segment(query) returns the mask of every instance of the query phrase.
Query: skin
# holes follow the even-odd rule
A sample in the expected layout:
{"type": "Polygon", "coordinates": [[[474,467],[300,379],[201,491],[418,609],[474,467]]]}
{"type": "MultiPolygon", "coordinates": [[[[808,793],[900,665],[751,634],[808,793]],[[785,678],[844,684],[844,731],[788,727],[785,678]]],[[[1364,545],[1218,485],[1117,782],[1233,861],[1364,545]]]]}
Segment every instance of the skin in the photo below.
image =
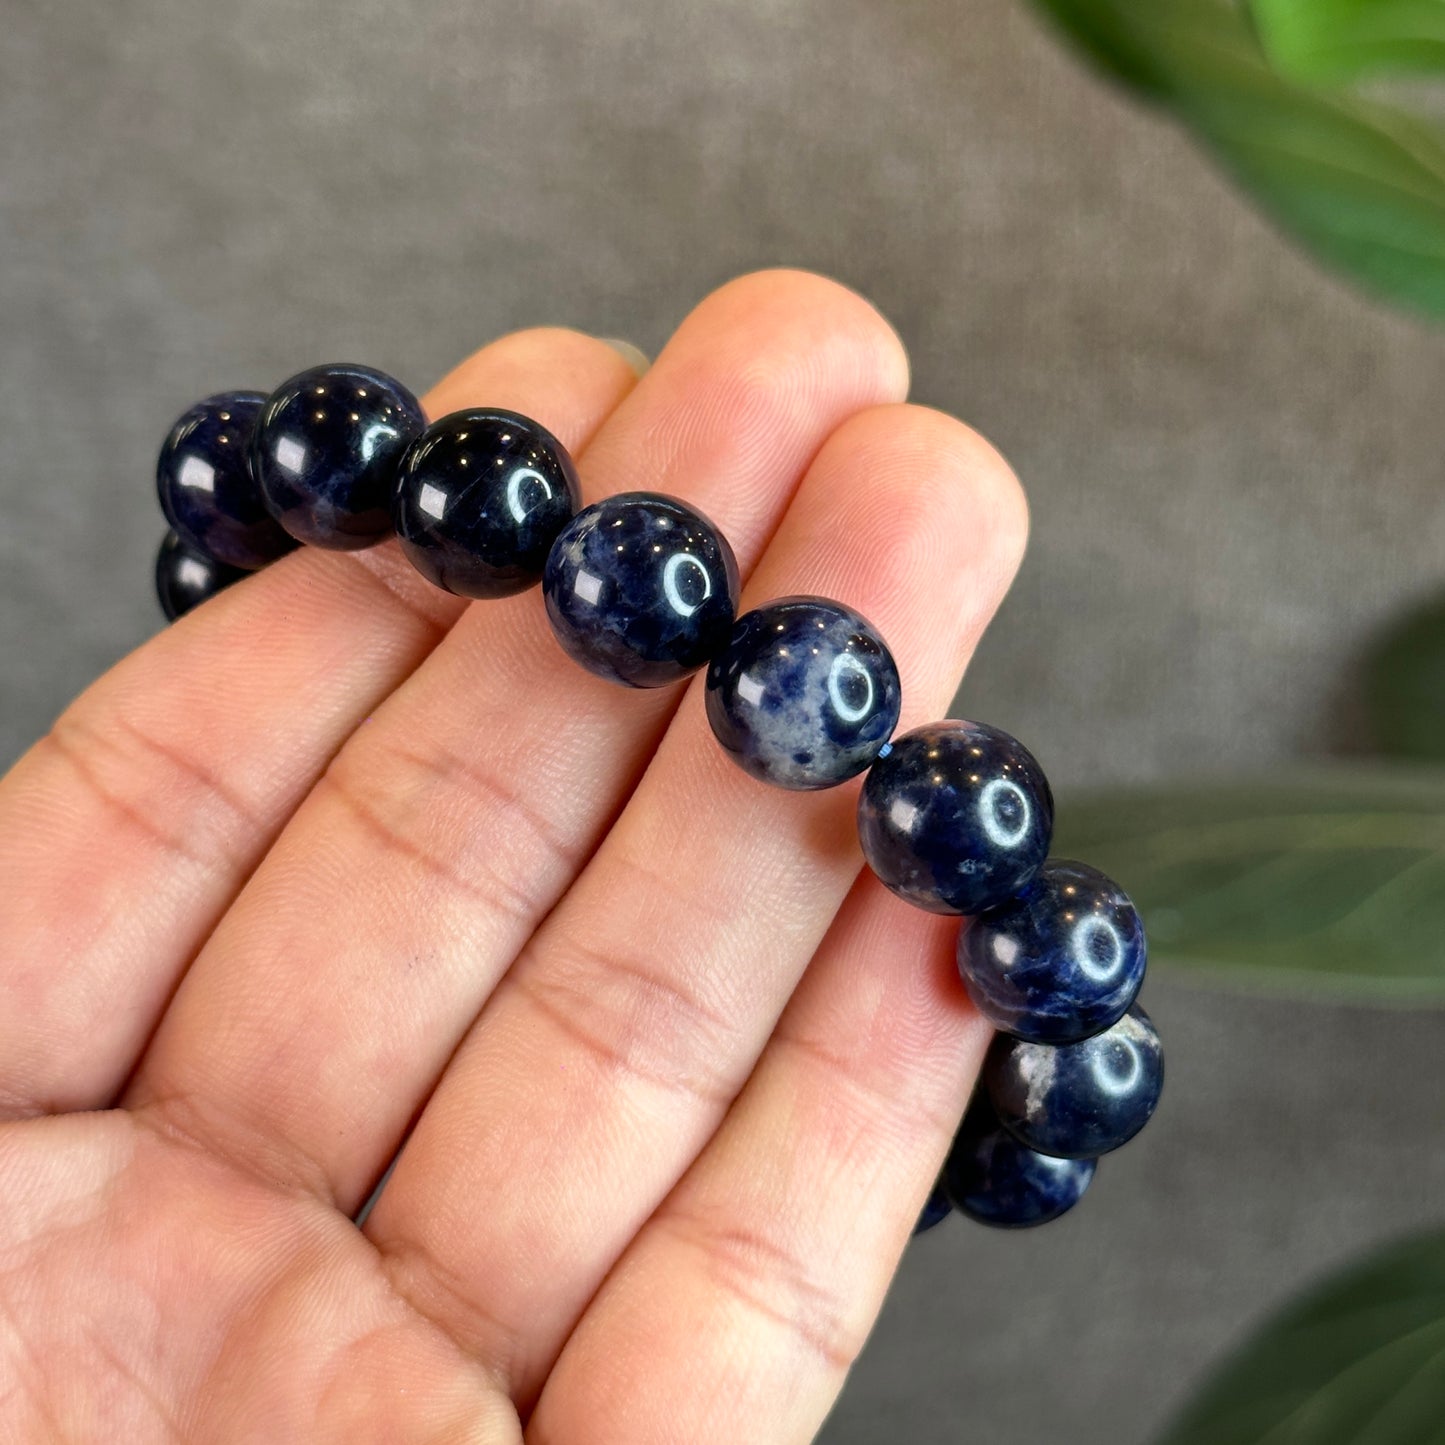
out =
{"type": "MultiPolygon", "coordinates": [[[[535,594],[470,606],[429,587],[389,545],[354,555],[303,549],[207,603],[125,659],[75,701],[0,787],[0,1439],[22,1441],[385,1442],[389,1445],[781,1445],[813,1439],[862,1344],[963,1107],[989,1038],[956,980],[950,923],[896,901],[863,870],[852,821],[858,782],[813,795],[766,788],[725,759],[705,723],[701,678],[641,694],[607,685],[562,657],[535,594]],[[352,1222],[404,1141],[407,1147],[363,1226],[352,1222]]],[[[734,280],[698,305],[643,377],[603,341],[555,328],[512,334],[479,351],[424,399],[429,416],[484,403],[532,414],[576,452],[586,500],[641,486],[679,495],[712,516],[736,546],[748,606],[785,593],[841,597],[878,625],[900,664],[906,728],[940,716],[1023,554],[1027,515],[1016,481],[992,448],[957,420],[905,402],[908,366],[898,338],[867,302],[823,277],[775,270],[734,280]]]]}

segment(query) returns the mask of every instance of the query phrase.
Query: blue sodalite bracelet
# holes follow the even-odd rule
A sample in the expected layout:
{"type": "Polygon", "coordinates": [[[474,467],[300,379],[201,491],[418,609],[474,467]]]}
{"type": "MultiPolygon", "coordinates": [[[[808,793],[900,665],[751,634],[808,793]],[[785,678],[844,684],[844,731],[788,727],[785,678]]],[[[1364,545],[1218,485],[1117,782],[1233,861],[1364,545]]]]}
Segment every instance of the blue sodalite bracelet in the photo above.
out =
{"type": "Polygon", "coordinates": [[[942,720],[894,737],[902,700],[898,672],[882,636],[854,609],[822,597],[778,598],[738,617],[739,573],[729,542],[697,509],[664,494],[633,491],[582,508],[577,472],[561,443],[536,421],[507,410],[473,408],[427,423],[417,400],[400,382],[367,367],[333,364],[298,373],[269,396],[240,390],[211,396],[184,413],[167,436],[157,466],[158,499],[170,527],[156,561],[156,591],[170,620],[302,543],[342,550],[370,546],[394,534],[411,563],[432,583],[465,598],[503,598],[539,584],[556,640],[580,666],[627,687],[663,687],[705,667],[706,716],[722,748],[751,776],[786,789],[824,789],[864,773],[858,804],[858,833],[866,862],[886,887],[919,909],[961,917],[956,959],[968,996],[998,1035],[916,1232],[932,1228],[955,1209],[985,1224],[1018,1228],[1054,1220],[1080,1199],[1101,1156],[1130,1140],[1151,1117],[1162,1089],[1163,1061],[1157,1031],[1135,1002],[1145,972],[1146,944],[1137,911],[1116,884],[1082,863],[1048,859],[1055,803],[1041,767],[1017,739],[979,722],[942,720]]]}

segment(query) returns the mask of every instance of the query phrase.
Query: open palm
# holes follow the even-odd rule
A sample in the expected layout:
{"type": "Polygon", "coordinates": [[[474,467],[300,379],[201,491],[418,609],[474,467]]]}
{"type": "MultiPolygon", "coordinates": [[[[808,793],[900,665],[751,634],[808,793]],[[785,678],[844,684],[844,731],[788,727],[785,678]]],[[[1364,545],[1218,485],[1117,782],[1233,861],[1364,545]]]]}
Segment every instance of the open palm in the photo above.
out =
{"type": "MultiPolygon", "coordinates": [[[[300,551],[222,594],[141,648],[85,693],[0,784],[0,1431],[3,1441],[389,1442],[561,1445],[779,1445],[812,1439],[862,1342],[960,1114],[987,1039],[951,966],[949,924],[900,903],[863,872],[852,822],[857,784],[811,795],[765,788],[732,765],[710,737],[698,682],[640,693],[609,686],[562,656],[536,594],[469,606],[424,584],[390,545],[356,555],[300,551]],[[386,1188],[360,1227],[353,1221],[405,1141],[386,1188]]],[[[481,403],[533,414],[578,455],[586,499],[637,487],[677,494],[710,515],[734,542],[749,604],[814,591],[855,605],[888,637],[903,676],[905,728],[940,715],[1022,552],[1026,515],[1015,482],[993,451],[958,421],[906,403],[907,364],[894,333],[859,297],[814,275],[771,271],[732,282],[697,307],[640,382],[615,348],[568,330],[517,332],[483,349],[425,398],[429,416],[481,403]]]]}

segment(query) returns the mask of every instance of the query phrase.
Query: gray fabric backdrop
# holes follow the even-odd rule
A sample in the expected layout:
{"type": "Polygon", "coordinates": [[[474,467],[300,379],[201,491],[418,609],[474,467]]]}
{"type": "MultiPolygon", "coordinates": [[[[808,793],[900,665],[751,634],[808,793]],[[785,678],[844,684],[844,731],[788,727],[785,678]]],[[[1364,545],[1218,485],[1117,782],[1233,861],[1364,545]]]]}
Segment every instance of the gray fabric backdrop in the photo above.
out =
{"type": "MultiPolygon", "coordinates": [[[[1185,771],[1242,771],[1359,742],[1349,683],[1361,646],[1393,610],[1445,584],[1440,338],[1311,270],[1174,133],[1085,75],[1020,4],[997,0],[749,0],[708,7],[655,1],[235,0],[5,0],[0,48],[0,760],[13,757],[80,686],[159,625],[150,591],[152,455],[171,416],[202,391],[275,379],[314,359],[364,358],[424,385],[482,340],[512,325],[560,321],[655,349],[695,298],[737,270],[785,262],[826,270],[875,298],[912,347],[918,399],[960,412],[1010,455],[1032,496],[1036,533],[1027,567],[963,689],[963,707],[1021,733],[1065,785],[1185,771]]],[[[1156,1129],[1106,1170],[1079,1214],[1052,1230],[1013,1238],[949,1226],[916,1246],[826,1441],[1144,1442],[1228,1339],[1301,1280],[1360,1245],[1434,1217],[1445,1185],[1438,1083],[1441,1019],[1238,1001],[1156,978],[1146,995],[1170,1045],[1170,1094],[1156,1129]]]]}

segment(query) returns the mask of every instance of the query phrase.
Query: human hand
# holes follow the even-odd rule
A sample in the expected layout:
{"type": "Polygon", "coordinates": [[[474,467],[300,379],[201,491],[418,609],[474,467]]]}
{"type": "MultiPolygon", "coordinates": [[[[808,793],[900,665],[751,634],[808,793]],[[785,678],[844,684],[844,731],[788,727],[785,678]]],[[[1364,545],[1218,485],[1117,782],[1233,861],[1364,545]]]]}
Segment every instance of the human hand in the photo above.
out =
{"type": "MultiPolygon", "coordinates": [[[[908,907],[863,871],[852,819],[858,784],[802,794],[762,786],[724,757],[705,721],[700,682],[637,693],[605,684],[563,657],[536,593],[469,606],[421,581],[391,544],[358,554],[301,549],[183,618],[91,686],[0,785],[0,1438],[7,1441],[384,1442],[388,1445],[727,1445],[811,1440],[868,1330],[968,1095],[990,1034],[968,1007],[953,964],[951,922],[908,907]],[[352,1222],[411,1129],[404,1153],[362,1228],[352,1222]]],[[[482,350],[424,398],[429,416],[484,403],[535,415],[578,455],[586,500],[637,487],[677,494],[712,517],[737,549],[747,606],[784,593],[823,592],[861,610],[887,637],[903,677],[903,729],[939,716],[1021,556],[1027,524],[1018,485],[990,447],[954,419],[904,403],[908,367],[896,336],[864,301],[821,277],[773,271],[731,282],[696,308],[642,379],[604,342],[559,329],[515,333],[482,350]]]]}

